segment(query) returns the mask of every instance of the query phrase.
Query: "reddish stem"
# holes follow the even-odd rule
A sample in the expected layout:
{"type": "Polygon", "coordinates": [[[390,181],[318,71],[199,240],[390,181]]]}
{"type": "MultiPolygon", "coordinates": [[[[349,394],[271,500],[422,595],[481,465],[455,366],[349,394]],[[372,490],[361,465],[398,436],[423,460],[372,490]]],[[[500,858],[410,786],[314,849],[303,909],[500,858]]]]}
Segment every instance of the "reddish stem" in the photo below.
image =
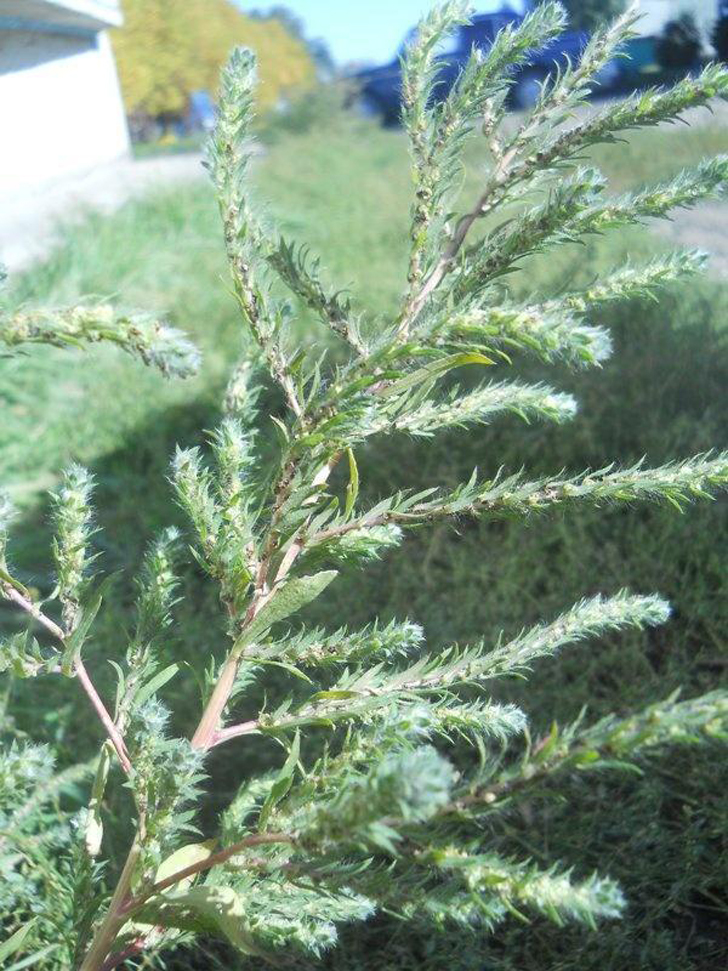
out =
{"type": "Polygon", "coordinates": [[[112,971],[128,959],[135,957],[144,950],[146,943],[144,939],[140,938],[122,951],[111,955],[103,964],[101,971],[112,971]]]}
{"type": "Polygon", "coordinates": [[[283,833],[263,833],[252,835],[222,850],[175,873],[153,885],[141,900],[132,900],[123,908],[127,913],[133,911],[151,897],[188,878],[220,865],[249,848],[262,845],[281,843],[293,844],[294,839],[291,835],[283,833]]]}
{"type": "Polygon", "coordinates": [[[78,678],[106,731],[122,766],[127,775],[131,773],[132,766],[124,740],[94,686],[82,660],[79,656],[74,662],[74,669],[78,678]]]}
{"type": "Polygon", "coordinates": [[[217,730],[213,736],[210,745],[211,748],[217,746],[242,735],[251,734],[257,731],[260,723],[256,720],[249,721],[217,730]]]}

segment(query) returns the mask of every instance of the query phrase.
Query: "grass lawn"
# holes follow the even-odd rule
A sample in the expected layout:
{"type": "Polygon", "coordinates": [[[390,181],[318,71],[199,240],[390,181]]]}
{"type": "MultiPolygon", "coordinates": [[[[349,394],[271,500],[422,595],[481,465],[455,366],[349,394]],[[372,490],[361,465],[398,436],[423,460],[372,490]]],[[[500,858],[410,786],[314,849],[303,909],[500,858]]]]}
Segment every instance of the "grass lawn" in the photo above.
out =
{"type": "MultiPolygon", "coordinates": [[[[246,341],[226,286],[221,237],[211,192],[202,184],[179,186],[68,230],[65,243],[49,261],[12,282],[8,302],[64,303],[88,294],[118,294],[123,303],[167,312],[202,347],[205,363],[200,375],[188,383],[168,383],[110,350],[79,354],[47,349],[0,362],[0,477],[24,510],[13,554],[26,579],[45,590],[49,584],[45,492],[71,457],[88,464],[98,477],[100,539],[106,570],[134,567],[153,530],[179,518],[164,476],[174,443],[195,444],[216,420],[217,400],[228,370],[246,341]]],[[[315,614],[321,623],[333,606],[356,624],[380,616],[409,616],[425,624],[432,646],[490,636],[554,614],[586,594],[625,587],[667,594],[676,606],[675,620],[666,630],[605,640],[541,666],[528,684],[509,687],[511,697],[525,699],[539,729],[575,717],[587,702],[593,715],[636,707],[678,689],[693,694],[727,680],[726,651],[725,504],[694,509],[684,517],[662,509],[570,515],[529,526],[464,524],[425,530],[368,574],[346,575],[315,614]]],[[[499,969],[708,969],[727,959],[728,771],[724,750],[705,748],[655,759],[648,778],[577,779],[510,819],[512,848],[610,873],[622,881],[632,904],[626,920],[593,933],[513,923],[488,940],[410,939],[405,928],[383,920],[345,936],[346,947],[328,957],[330,968],[393,967],[499,969]]],[[[417,468],[425,485],[456,482],[478,464],[485,475],[503,465],[539,473],[648,457],[653,462],[726,444],[728,357],[728,287],[704,280],[667,292],[659,304],[633,304],[603,313],[617,341],[615,357],[600,373],[560,375],[527,363],[522,371],[575,392],[583,408],[570,428],[523,426],[514,418],[488,428],[418,444],[400,440],[366,450],[360,462],[363,487],[373,499],[417,468]]],[[[395,308],[404,277],[410,184],[405,143],[399,134],[344,121],[325,130],[277,139],[255,170],[259,191],[287,235],[308,240],[332,278],[355,292],[355,304],[373,326],[395,308]]],[[[642,133],[593,155],[617,191],[667,177],[684,165],[728,148],[728,128],[708,126],[642,133]]],[[[658,235],[633,230],[533,261],[513,284],[545,291],[583,284],[628,257],[649,255],[662,245],[658,235]]],[[[39,714],[37,684],[14,687],[11,705],[20,726],[33,733],[41,717],[53,731],[65,707],[76,713],[57,742],[62,755],[93,750],[72,684],[45,686],[39,714]]],[[[185,580],[185,639],[169,648],[191,664],[217,624],[214,599],[191,570],[185,580]]],[[[128,582],[120,579],[101,623],[98,656],[113,652],[131,598],[128,582]]],[[[240,745],[238,763],[212,764],[221,800],[236,787],[242,770],[271,752],[240,745]]],[[[237,967],[221,948],[167,964],[180,968],[237,967]]],[[[312,343],[325,337],[305,312],[296,325],[296,337],[312,343]]],[[[477,186],[480,159],[474,147],[465,193],[477,186]]],[[[117,840],[124,842],[123,806],[118,806],[117,840]]],[[[272,437],[272,424],[264,420],[261,437],[272,437]]],[[[279,406],[272,394],[264,402],[270,412],[279,406]]]]}

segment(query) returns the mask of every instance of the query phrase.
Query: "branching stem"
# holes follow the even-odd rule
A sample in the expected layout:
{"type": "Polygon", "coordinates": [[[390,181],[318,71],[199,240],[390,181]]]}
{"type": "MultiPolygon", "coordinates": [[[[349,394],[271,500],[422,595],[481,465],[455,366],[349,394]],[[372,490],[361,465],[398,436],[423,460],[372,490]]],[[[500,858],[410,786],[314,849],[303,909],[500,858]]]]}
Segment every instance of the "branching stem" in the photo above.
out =
{"type": "MultiPolygon", "coordinates": [[[[79,682],[90,701],[112,744],[122,767],[128,776],[132,768],[125,742],[94,685],[81,658],[74,659],[73,667],[79,682]]],[[[11,584],[3,582],[0,586],[0,591],[4,597],[17,605],[33,618],[57,640],[65,644],[67,636],[63,629],[43,613],[40,608],[11,584]]]]}
{"type": "MultiPolygon", "coordinates": [[[[115,909],[113,901],[97,933],[91,949],[79,971],[109,971],[130,957],[142,952],[146,944],[145,938],[135,941],[131,952],[108,957],[114,940],[128,918],[131,910],[140,904],[131,899],[129,892],[130,883],[123,887],[127,868],[126,865],[113,900],[122,891],[115,909]],[[88,963],[92,954],[96,963],[88,963]],[[102,947],[98,941],[105,942],[102,947]]],[[[219,743],[219,724],[232,694],[243,654],[233,648],[227,657],[218,680],[191,740],[191,746],[204,753],[219,743]]],[[[252,599],[247,611],[241,632],[251,623],[270,597],[267,579],[271,559],[276,553],[275,531],[278,511],[287,494],[284,485],[290,473],[284,468],[276,490],[277,499],[265,547],[266,552],[259,565],[252,599]]],[[[223,862],[246,847],[271,842],[291,842],[293,838],[280,834],[258,834],[209,858],[190,872],[181,871],[154,887],[152,893],[158,893],[182,879],[223,862]]],[[[276,579],[279,583],[291,568],[301,548],[294,555],[290,555],[278,571],[276,579]]],[[[136,840],[129,857],[138,846],[136,840]]]]}
{"type": "Polygon", "coordinates": [[[400,324],[399,331],[401,337],[406,339],[412,324],[420,314],[430,297],[439,286],[452,267],[473,225],[488,212],[493,194],[507,181],[510,168],[516,157],[517,151],[515,147],[503,155],[499,161],[486,188],[477,201],[473,209],[462,217],[458,222],[452,238],[444,250],[440,258],[419,292],[410,303],[400,324]]]}
{"type": "Polygon", "coordinates": [[[180,870],[153,885],[142,897],[130,900],[124,908],[126,915],[131,913],[152,897],[174,886],[182,881],[207,871],[226,862],[247,849],[258,846],[272,844],[292,844],[296,841],[292,835],[283,833],[261,833],[253,834],[234,844],[206,858],[180,870]]]}

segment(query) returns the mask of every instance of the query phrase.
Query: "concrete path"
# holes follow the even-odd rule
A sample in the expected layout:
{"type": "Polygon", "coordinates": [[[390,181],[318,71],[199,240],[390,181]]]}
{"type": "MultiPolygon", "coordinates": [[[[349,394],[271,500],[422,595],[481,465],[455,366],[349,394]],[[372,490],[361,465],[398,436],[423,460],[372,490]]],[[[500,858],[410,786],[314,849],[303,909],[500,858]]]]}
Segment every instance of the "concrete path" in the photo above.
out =
{"type": "MultiPolygon", "coordinates": [[[[89,210],[112,212],[130,198],[155,187],[204,177],[201,154],[181,154],[138,161],[122,160],[59,185],[40,187],[31,194],[12,197],[0,196],[0,261],[12,271],[20,270],[47,255],[58,240],[57,230],[60,223],[89,210]]],[[[693,210],[674,213],[672,222],[658,221],[652,228],[673,245],[706,249],[712,253],[711,275],[728,278],[728,202],[710,201],[693,210]]],[[[712,114],[704,109],[694,109],[684,116],[693,127],[728,123],[728,104],[719,102],[712,114]]],[[[598,110],[598,105],[585,111],[598,110]]]]}
{"type": "Polygon", "coordinates": [[[670,222],[661,221],[653,228],[664,241],[668,241],[677,248],[689,248],[705,250],[710,254],[709,273],[713,277],[728,283],[728,202],[713,200],[702,204],[692,210],[681,210],[674,213],[670,222]]]}
{"type": "Polygon", "coordinates": [[[58,224],[90,210],[112,212],[129,199],[156,187],[203,177],[202,156],[195,153],[141,160],[123,159],[64,182],[40,187],[27,194],[11,196],[0,196],[0,260],[11,272],[21,270],[45,256],[58,241],[58,224]]]}

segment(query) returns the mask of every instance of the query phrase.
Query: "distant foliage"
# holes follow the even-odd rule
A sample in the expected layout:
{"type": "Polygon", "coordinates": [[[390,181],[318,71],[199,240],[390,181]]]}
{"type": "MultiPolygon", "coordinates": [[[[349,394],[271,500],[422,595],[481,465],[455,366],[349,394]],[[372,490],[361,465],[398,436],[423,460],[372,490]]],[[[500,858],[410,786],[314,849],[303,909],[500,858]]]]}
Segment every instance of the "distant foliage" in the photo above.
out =
{"type": "Polygon", "coordinates": [[[246,16],[226,0],[123,0],[124,26],[113,33],[113,41],[125,104],[129,112],[153,116],[174,115],[184,111],[189,93],[196,90],[215,90],[220,69],[233,45],[243,44],[256,51],[260,67],[260,85],[257,96],[258,107],[265,108],[274,105],[288,92],[311,83],[315,77],[315,66],[304,41],[294,36],[279,19],[262,20],[246,16]]]}
{"type": "Polygon", "coordinates": [[[700,55],[702,44],[699,30],[692,15],[687,13],[667,23],[657,44],[656,53],[659,64],[667,70],[675,70],[686,69],[696,64],[700,55]]]}
{"type": "Polygon", "coordinates": [[[307,38],[304,21],[284,5],[276,5],[262,11],[250,10],[249,16],[256,19],[263,20],[275,19],[281,23],[293,37],[300,39],[306,46],[312,58],[323,75],[332,75],[335,70],[335,62],[326,41],[321,38],[307,38]]]}
{"type": "Polygon", "coordinates": [[[713,33],[712,41],[717,53],[719,59],[728,63],[728,16],[723,16],[716,23],[713,33]]]}
{"type": "Polygon", "coordinates": [[[575,29],[592,31],[603,25],[624,11],[626,4],[626,0],[565,0],[563,5],[567,10],[571,27],[575,29]]]}

